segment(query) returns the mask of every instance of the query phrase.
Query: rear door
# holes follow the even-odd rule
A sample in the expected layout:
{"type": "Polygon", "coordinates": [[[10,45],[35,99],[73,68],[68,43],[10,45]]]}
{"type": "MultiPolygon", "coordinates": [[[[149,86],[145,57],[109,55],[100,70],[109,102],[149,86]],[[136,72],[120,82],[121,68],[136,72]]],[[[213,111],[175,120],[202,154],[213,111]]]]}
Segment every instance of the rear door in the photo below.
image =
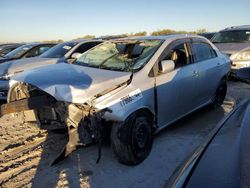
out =
{"type": "Polygon", "coordinates": [[[189,38],[184,40],[179,40],[171,44],[166,50],[161,60],[173,60],[175,63],[175,69],[168,73],[160,74],[156,76],[156,90],[157,94],[158,116],[158,125],[163,126],[172,122],[194,109],[196,105],[196,73],[197,69],[196,64],[193,64],[190,55],[190,51],[189,46],[190,42],[189,38]]]}
{"type": "Polygon", "coordinates": [[[195,64],[196,62],[198,72],[197,83],[197,95],[196,93],[198,105],[201,105],[209,101],[214,96],[220,80],[221,78],[221,72],[222,66],[220,62],[220,59],[215,51],[211,46],[210,44],[205,41],[200,40],[196,40],[192,41],[192,54],[195,64]]]}

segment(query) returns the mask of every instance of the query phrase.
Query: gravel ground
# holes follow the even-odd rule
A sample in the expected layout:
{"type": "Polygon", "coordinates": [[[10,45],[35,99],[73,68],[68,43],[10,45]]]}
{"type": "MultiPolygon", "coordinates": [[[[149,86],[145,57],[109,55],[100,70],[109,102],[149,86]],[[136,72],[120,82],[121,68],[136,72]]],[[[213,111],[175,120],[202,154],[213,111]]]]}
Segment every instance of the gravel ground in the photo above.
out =
{"type": "Polygon", "coordinates": [[[239,82],[230,82],[229,85],[226,103],[220,108],[213,110],[205,108],[198,111],[168,127],[163,131],[155,136],[153,148],[150,155],[142,164],[132,167],[126,166],[118,163],[113,153],[108,145],[104,146],[102,158],[99,164],[96,164],[97,154],[97,146],[92,146],[81,148],[76,151],[65,160],[54,166],[49,165],[66,143],[66,136],[62,134],[58,134],[39,130],[34,124],[25,124],[21,115],[6,115],[0,119],[0,187],[99,187],[120,187],[163,187],[167,180],[177,167],[204,139],[215,126],[232,108],[233,100],[237,103],[244,98],[250,97],[250,86],[239,82]]]}

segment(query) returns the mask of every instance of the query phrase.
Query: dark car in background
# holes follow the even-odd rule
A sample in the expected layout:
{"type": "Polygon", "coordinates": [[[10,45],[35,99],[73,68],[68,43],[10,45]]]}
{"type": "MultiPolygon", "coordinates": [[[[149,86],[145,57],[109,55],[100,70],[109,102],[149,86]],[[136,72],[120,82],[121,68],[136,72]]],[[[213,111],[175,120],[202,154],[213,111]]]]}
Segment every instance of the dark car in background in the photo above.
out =
{"type": "Polygon", "coordinates": [[[216,34],[215,35],[212,39],[212,41],[217,47],[220,51],[230,57],[231,61],[232,61],[231,72],[234,74],[238,69],[246,67],[250,67],[250,25],[246,25],[242,26],[236,26],[224,29],[216,34]]]}
{"type": "MultiPolygon", "coordinates": [[[[215,128],[210,134],[201,146],[198,147],[184,162],[176,171],[169,180],[166,187],[177,188],[195,188],[200,187],[204,188],[217,187],[227,188],[246,187],[250,187],[250,136],[249,138],[250,130],[250,99],[245,99],[234,108],[215,128]]],[[[250,68],[244,68],[237,71],[236,76],[239,80],[245,81],[249,83],[250,79],[250,68]]]]}
{"type": "Polygon", "coordinates": [[[38,56],[40,55],[55,45],[55,43],[30,43],[21,46],[10,52],[2,57],[0,57],[0,63],[3,63],[7,61],[24,58],[28,58],[38,56]]]}
{"type": "Polygon", "coordinates": [[[205,32],[207,33],[203,33],[199,34],[199,35],[204,37],[210,40],[213,38],[216,33],[217,32],[205,32]]]}
{"type": "Polygon", "coordinates": [[[0,57],[3,57],[10,52],[14,50],[22,45],[25,45],[23,44],[6,44],[4,45],[0,45],[0,57]]]}
{"type": "Polygon", "coordinates": [[[9,85],[9,81],[10,77],[17,73],[30,69],[48,65],[50,64],[63,63],[71,63],[79,56],[86,51],[99,44],[103,42],[104,41],[98,40],[82,40],[78,41],[71,41],[58,44],[47,51],[41,55],[37,57],[14,60],[10,61],[0,64],[0,98],[1,100],[5,100],[7,96],[9,85]]]}

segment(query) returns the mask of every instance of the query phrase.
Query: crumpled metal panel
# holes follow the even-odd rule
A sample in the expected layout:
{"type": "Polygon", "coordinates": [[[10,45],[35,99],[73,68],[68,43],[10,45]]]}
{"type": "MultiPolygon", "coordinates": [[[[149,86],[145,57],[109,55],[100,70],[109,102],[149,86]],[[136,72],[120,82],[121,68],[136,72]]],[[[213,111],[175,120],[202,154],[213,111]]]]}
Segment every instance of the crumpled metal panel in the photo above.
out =
{"type": "Polygon", "coordinates": [[[69,102],[74,103],[84,103],[90,98],[108,89],[127,81],[130,77],[131,73],[127,72],[123,72],[106,70],[75,65],[61,63],[63,64],[59,64],[49,65],[48,66],[30,70],[13,76],[11,81],[10,86],[17,82],[27,83],[40,89],[51,95],[59,101],[69,102]]]}

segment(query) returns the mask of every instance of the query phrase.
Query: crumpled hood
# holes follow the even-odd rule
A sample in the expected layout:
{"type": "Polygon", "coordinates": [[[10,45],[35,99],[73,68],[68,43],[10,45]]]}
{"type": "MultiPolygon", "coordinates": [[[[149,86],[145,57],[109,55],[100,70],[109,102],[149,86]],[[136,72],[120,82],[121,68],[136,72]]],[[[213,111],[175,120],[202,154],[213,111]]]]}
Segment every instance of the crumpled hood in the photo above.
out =
{"type": "Polygon", "coordinates": [[[0,64],[0,75],[8,74],[12,74],[24,71],[25,70],[31,69],[34,68],[51,64],[53,64],[57,63],[58,59],[59,58],[48,58],[34,57],[32,58],[27,58],[16,60],[9,61],[4,63],[0,64]]]}
{"type": "Polygon", "coordinates": [[[30,84],[46,92],[60,101],[75,103],[84,103],[90,98],[104,91],[122,83],[126,82],[130,77],[131,73],[127,72],[122,72],[106,70],[75,65],[63,63],[58,64],[50,65],[43,67],[34,69],[20,73],[12,77],[10,85],[13,85],[16,81],[30,84]]]}
{"type": "Polygon", "coordinates": [[[230,55],[235,53],[248,47],[250,47],[250,43],[215,43],[216,47],[223,53],[226,54],[230,54],[230,55]]]}

